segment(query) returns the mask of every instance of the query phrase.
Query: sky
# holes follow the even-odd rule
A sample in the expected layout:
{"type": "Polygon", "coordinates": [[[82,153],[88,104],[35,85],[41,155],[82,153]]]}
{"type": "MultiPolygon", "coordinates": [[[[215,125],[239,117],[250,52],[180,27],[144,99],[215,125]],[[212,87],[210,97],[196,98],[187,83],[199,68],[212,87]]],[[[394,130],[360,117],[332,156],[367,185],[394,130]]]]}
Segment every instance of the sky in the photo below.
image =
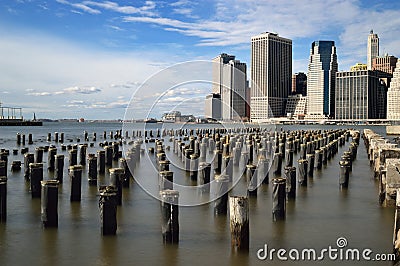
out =
{"type": "Polygon", "coordinates": [[[211,91],[209,64],[205,63],[223,52],[235,55],[237,59],[250,65],[250,37],[268,31],[293,40],[293,72],[306,72],[311,44],[315,40],[334,40],[337,47],[339,70],[348,70],[351,65],[360,62],[366,63],[367,36],[372,28],[380,37],[380,53],[400,56],[400,1],[387,0],[381,1],[331,0],[320,1],[310,0],[207,0],[139,1],[55,0],[50,1],[34,0],[1,0],[0,5],[0,100],[4,106],[22,107],[25,118],[31,119],[34,111],[38,118],[122,119],[125,115],[126,107],[130,107],[129,118],[158,117],[164,112],[174,110],[203,116],[204,108],[204,96],[211,91]]]}

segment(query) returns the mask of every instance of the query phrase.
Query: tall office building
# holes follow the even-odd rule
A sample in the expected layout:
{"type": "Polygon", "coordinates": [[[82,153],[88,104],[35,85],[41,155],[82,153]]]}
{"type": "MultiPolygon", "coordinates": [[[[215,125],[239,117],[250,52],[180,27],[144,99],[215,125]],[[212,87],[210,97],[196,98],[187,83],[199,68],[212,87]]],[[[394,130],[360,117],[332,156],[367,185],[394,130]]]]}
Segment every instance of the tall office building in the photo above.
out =
{"type": "Polygon", "coordinates": [[[213,93],[218,93],[221,97],[221,116],[222,120],[240,120],[246,116],[246,101],[247,79],[246,72],[247,74],[246,64],[235,59],[235,56],[222,53],[213,59],[213,66],[212,79],[213,77],[212,89],[213,93]]]}
{"type": "Polygon", "coordinates": [[[235,56],[233,55],[229,55],[225,53],[221,53],[221,54],[214,58],[213,57],[212,72],[212,77],[213,81],[212,88],[212,93],[216,93],[221,94],[222,92],[224,76],[223,77],[224,72],[223,69],[225,64],[228,64],[230,60],[235,60],[235,56]]]}
{"type": "Polygon", "coordinates": [[[207,95],[205,99],[205,117],[208,118],[218,120],[222,119],[221,118],[221,101],[220,94],[214,93],[210,93],[212,94],[207,95]]]}
{"type": "Polygon", "coordinates": [[[307,76],[305,73],[301,72],[300,72],[292,75],[292,89],[291,91],[292,95],[301,94],[304,96],[308,95],[307,94],[307,76]]]}
{"type": "Polygon", "coordinates": [[[400,67],[400,60],[397,60],[397,63],[396,68],[393,74],[393,77],[390,83],[390,88],[388,89],[387,98],[387,119],[390,120],[400,120],[400,67]]]}
{"type": "Polygon", "coordinates": [[[378,71],[364,70],[358,70],[354,71],[337,72],[336,77],[336,104],[335,119],[342,120],[352,120],[375,119],[386,119],[386,103],[385,103],[387,87],[386,84],[382,78],[388,76],[389,74],[378,71]]]}
{"type": "Polygon", "coordinates": [[[371,30],[369,36],[368,34],[367,53],[367,68],[368,70],[372,70],[372,67],[373,59],[379,56],[379,39],[378,35],[371,30]]]}
{"type": "Polygon", "coordinates": [[[398,59],[397,57],[390,55],[386,54],[383,56],[375,57],[372,61],[372,70],[378,70],[392,75],[396,67],[396,62],[397,64],[398,59]]]}
{"type": "Polygon", "coordinates": [[[307,83],[307,119],[323,119],[329,117],[334,117],[335,105],[335,83],[336,73],[338,69],[335,41],[316,41],[312,43],[308,68],[307,83]]]}
{"type": "Polygon", "coordinates": [[[221,97],[221,111],[222,119],[226,121],[233,120],[237,121],[240,120],[246,116],[246,95],[247,83],[246,68],[246,64],[237,60],[230,60],[227,64],[223,64],[221,68],[223,79],[222,78],[221,97]]]}
{"type": "Polygon", "coordinates": [[[285,107],[285,103],[291,90],[292,68],[292,40],[278,36],[278,34],[266,32],[251,38],[251,97],[250,101],[251,111],[250,117],[252,122],[262,122],[274,117],[280,117],[284,116],[285,107]]]}

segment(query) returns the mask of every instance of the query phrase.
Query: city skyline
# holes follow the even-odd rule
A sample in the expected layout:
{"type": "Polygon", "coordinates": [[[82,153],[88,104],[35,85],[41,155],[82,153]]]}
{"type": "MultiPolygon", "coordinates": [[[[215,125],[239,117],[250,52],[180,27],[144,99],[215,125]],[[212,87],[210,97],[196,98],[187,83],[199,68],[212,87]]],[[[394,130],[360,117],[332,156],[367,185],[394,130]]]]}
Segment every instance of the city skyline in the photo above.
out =
{"type": "MultiPolygon", "coordinates": [[[[372,28],[378,34],[381,41],[380,54],[388,53],[398,56],[397,48],[400,40],[397,28],[400,3],[385,1],[377,3],[370,1],[357,2],[342,0],[334,0],[321,3],[310,2],[294,3],[283,1],[276,3],[253,1],[242,2],[204,1],[200,2],[178,1],[171,3],[156,1],[138,1],[133,4],[126,1],[115,2],[59,0],[52,2],[19,0],[15,1],[3,1],[0,16],[2,38],[0,42],[0,51],[3,55],[0,61],[0,101],[7,105],[23,107],[25,117],[30,118],[35,111],[38,117],[59,118],[67,117],[76,118],[83,116],[88,119],[108,119],[121,118],[133,92],[149,77],[164,67],[189,60],[208,60],[223,52],[235,54],[238,59],[250,66],[250,37],[266,31],[274,32],[293,40],[293,73],[306,72],[309,54],[309,45],[316,40],[334,40],[337,47],[339,70],[346,70],[357,62],[366,63],[366,36],[372,28]],[[265,17],[274,18],[266,22],[265,17]]],[[[169,95],[171,103],[192,91],[199,92],[191,87],[176,90],[169,95]]],[[[204,99],[199,99],[193,106],[193,113],[200,116],[203,112],[204,99]]],[[[205,88],[200,91],[206,95],[210,90],[205,88]]]]}

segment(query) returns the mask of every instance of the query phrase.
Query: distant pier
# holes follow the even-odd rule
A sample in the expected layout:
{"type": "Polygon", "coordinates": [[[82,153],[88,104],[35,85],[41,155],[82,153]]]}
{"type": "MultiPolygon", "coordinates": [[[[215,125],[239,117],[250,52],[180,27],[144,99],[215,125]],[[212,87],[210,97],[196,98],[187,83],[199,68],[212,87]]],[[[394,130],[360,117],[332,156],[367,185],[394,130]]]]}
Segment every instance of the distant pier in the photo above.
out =
{"type": "Polygon", "coordinates": [[[4,107],[0,102],[0,126],[42,126],[42,121],[36,121],[36,119],[30,120],[24,120],[22,114],[22,108],[10,107],[4,107]],[[16,115],[19,114],[19,116],[16,115]]]}

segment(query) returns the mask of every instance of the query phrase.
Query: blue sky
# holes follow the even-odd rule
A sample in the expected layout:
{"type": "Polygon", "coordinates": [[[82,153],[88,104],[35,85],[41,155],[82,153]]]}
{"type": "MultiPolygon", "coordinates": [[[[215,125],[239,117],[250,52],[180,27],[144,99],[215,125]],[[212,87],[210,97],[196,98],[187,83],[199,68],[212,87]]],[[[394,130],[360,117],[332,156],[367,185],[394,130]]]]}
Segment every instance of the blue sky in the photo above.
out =
{"type": "MultiPolygon", "coordinates": [[[[178,63],[194,60],[209,60],[222,52],[233,54],[240,60],[250,64],[250,37],[268,30],[293,40],[293,72],[306,71],[311,42],[315,40],[335,40],[340,70],[346,70],[353,64],[366,61],[366,39],[371,28],[380,36],[381,51],[400,57],[400,1],[380,1],[328,0],[323,1],[307,0],[298,1],[292,0],[258,0],[192,1],[188,0],[170,1],[112,1],[58,0],[52,1],[30,0],[3,0],[0,4],[0,100],[4,105],[23,106],[25,117],[30,118],[35,111],[38,117],[56,118],[67,117],[73,118],[84,117],[88,119],[107,119],[122,118],[134,92],[133,100],[137,109],[135,113],[136,118],[145,116],[144,98],[160,94],[146,89],[137,91],[138,87],[160,70],[178,63]]],[[[170,110],[187,99],[187,106],[180,105],[181,111],[203,115],[204,96],[212,87],[196,82],[176,87],[163,96],[163,103],[152,114],[170,110]]]]}

